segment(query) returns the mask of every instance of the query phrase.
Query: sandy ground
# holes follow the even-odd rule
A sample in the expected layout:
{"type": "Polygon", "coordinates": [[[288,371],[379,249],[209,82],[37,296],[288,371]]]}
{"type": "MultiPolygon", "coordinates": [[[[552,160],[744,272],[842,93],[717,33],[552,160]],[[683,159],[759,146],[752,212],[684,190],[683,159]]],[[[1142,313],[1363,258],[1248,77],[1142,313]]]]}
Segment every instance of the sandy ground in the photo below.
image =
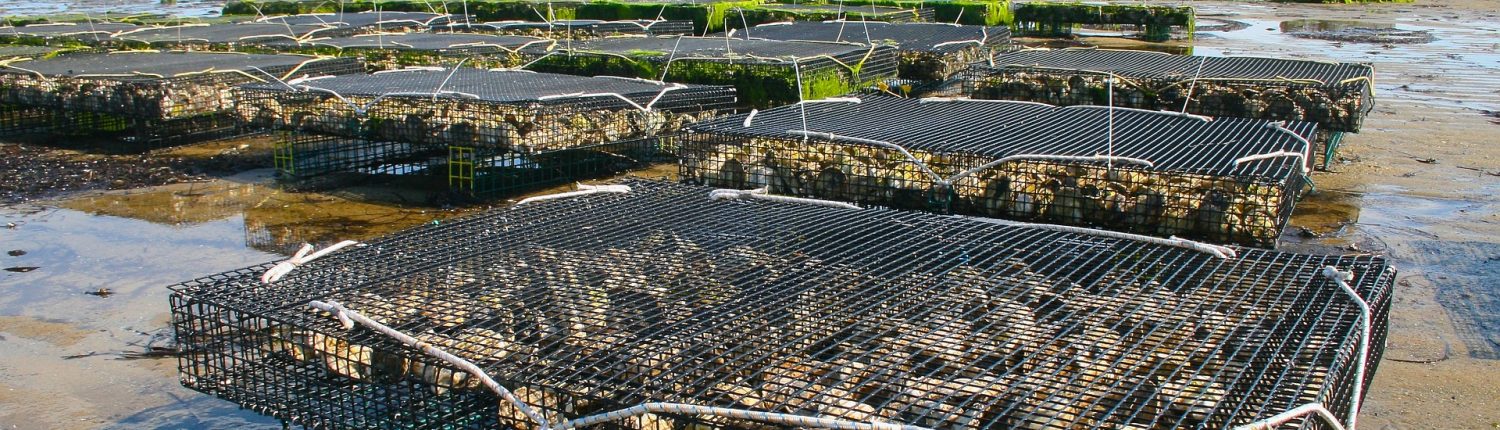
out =
{"type": "MultiPolygon", "coordinates": [[[[1350,136],[1332,172],[1315,175],[1318,191],[1301,202],[1282,246],[1284,250],[1333,253],[1372,252],[1389,256],[1402,271],[1396,294],[1386,355],[1370,389],[1360,423],[1366,429],[1500,428],[1500,178],[1500,119],[1486,112],[1500,111],[1500,1],[1467,0],[1438,3],[1322,6],[1194,1],[1202,15],[1248,22],[1251,27],[1234,33],[1200,35],[1194,52],[1373,62],[1377,68],[1377,106],[1360,134],[1350,136]],[[1300,18],[1354,20],[1432,30],[1439,40],[1426,45],[1379,45],[1295,39],[1276,31],[1279,21],[1300,18]],[[1319,237],[1298,235],[1303,228],[1319,237]]],[[[0,248],[28,250],[27,256],[3,257],[5,265],[41,265],[37,272],[0,274],[0,428],[274,428],[277,423],[177,386],[174,359],[120,360],[116,352],[139,349],[159,339],[167,321],[166,285],[195,276],[272,260],[301,242],[373,237],[403,227],[464,214],[409,206],[380,190],[353,188],[337,195],[284,192],[268,186],[263,171],[208,183],[85,194],[65,200],[0,208],[0,224],[19,223],[16,229],[0,229],[0,248]],[[108,287],[118,294],[105,299],[82,293],[108,287]],[[381,203],[350,203],[348,197],[380,197],[381,203]]],[[[663,166],[642,176],[671,176],[676,170],[663,166]]]]}

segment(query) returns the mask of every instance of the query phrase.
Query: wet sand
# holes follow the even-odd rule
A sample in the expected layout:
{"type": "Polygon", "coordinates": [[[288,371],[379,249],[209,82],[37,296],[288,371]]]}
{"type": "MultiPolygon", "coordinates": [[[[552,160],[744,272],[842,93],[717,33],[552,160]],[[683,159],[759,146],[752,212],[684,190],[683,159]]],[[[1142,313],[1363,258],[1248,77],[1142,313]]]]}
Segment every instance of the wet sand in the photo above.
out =
{"type": "MultiPolygon", "coordinates": [[[[1403,272],[1395,296],[1387,353],[1368,394],[1360,426],[1367,429],[1500,428],[1500,197],[1500,126],[1489,112],[1500,111],[1500,2],[1468,0],[1444,3],[1319,6],[1195,1],[1201,15],[1250,24],[1234,32],[1203,32],[1194,42],[1194,53],[1210,55],[1251,55],[1375,62],[1377,70],[1377,106],[1360,134],[1350,135],[1332,171],[1315,175],[1318,191],[1302,200],[1280,248],[1292,251],[1331,253],[1373,252],[1389,256],[1403,272]],[[1436,40],[1427,44],[1389,45],[1296,38],[1283,33],[1279,22],[1292,19],[1353,20],[1431,32],[1436,40]]],[[[38,266],[27,273],[0,272],[0,428],[274,428],[279,423],[178,386],[173,359],[121,360],[119,352],[138,351],[163,340],[168,316],[167,285],[194,277],[279,259],[303,242],[324,244],[343,239],[366,239],[417,224],[448,219],[474,211],[426,207],[376,186],[348,188],[330,194],[289,192],[276,188],[264,169],[206,182],[72,195],[64,199],[0,207],[0,226],[15,222],[16,228],[0,228],[0,248],[28,251],[20,257],[0,256],[3,266],[38,266]],[[83,294],[101,288],[116,292],[107,298],[83,294]],[[375,202],[351,202],[345,197],[374,198],[375,202]]],[[[209,145],[180,148],[183,157],[220,154],[227,148],[209,145]]],[[[674,177],[676,168],[661,165],[637,176],[674,177]]],[[[1139,46],[1118,40],[1085,38],[1084,43],[1139,46]]]]}

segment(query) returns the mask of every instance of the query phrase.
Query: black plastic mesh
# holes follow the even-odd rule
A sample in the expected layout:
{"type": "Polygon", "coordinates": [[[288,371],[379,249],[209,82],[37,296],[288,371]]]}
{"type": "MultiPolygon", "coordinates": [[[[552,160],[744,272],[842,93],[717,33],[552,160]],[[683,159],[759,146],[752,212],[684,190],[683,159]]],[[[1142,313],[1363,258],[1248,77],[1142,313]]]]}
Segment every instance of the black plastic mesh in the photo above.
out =
{"type": "Polygon", "coordinates": [[[8,63],[0,72],[0,102],[9,106],[9,112],[0,121],[0,133],[62,132],[71,134],[93,132],[120,136],[151,143],[178,143],[189,137],[209,137],[234,130],[232,87],[243,83],[315,75],[358,73],[364,69],[355,59],[320,59],[305,56],[167,52],[117,52],[113,53],[74,53],[46,59],[8,63]]]}
{"type": "Polygon", "coordinates": [[[312,37],[325,37],[349,32],[333,26],[312,24],[287,25],[276,23],[238,23],[234,24],[195,24],[176,26],[146,28],[115,34],[115,41],[162,46],[229,45],[259,44],[282,41],[290,41],[312,37]]]}
{"type": "Polygon", "coordinates": [[[84,22],[82,23],[61,23],[33,24],[19,27],[11,26],[0,27],[0,40],[33,43],[52,43],[68,41],[90,44],[107,43],[115,33],[130,31],[141,27],[132,24],[113,22],[84,22]]]}
{"type": "Polygon", "coordinates": [[[1311,121],[1330,131],[1358,131],[1364,117],[1372,108],[1373,69],[1371,65],[1246,57],[1215,57],[1181,56],[1151,52],[1089,49],[1066,49],[1062,50],[1025,50],[999,55],[994,58],[995,67],[976,69],[966,84],[966,93],[975,98],[1036,101],[1063,105],[1106,104],[1108,93],[1105,77],[1111,74],[1123,78],[1116,83],[1115,105],[1148,109],[1183,110],[1204,115],[1311,121]]]}
{"type": "MultiPolygon", "coordinates": [[[[333,301],[473,362],[553,422],[649,402],[674,402],[946,429],[1017,428],[1229,428],[1319,400],[1341,417],[1354,404],[1355,360],[1368,358],[1367,383],[1382,353],[1395,270],[1377,256],[1327,257],[1247,249],[1223,259],[1184,249],[913,212],[844,209],[751,201],[710,201],[707,188],[634,181],[626,194],[597,194],[501,209],[455,222],[418,228],[308,262],[274,285],[259,282],[268,264],[172,286],[173,320],[178,341],[194,352],[179,359],[183,384],[259,412],[315,428],[532,428],[517,410],[436,360],[367,329],[343,330],[332,316],[306,307],[310,300],[333,301]],[[1338,286],[1319,274],[1326,265],[1354,274],[1350,284],[1374,311],[1369,355],[1359,357],[1359,308],[1338,286]]],[[[772,428],[776,426],[722,418],[655,414],[602,426],[606,428],[772,428]]]]}
{"type": "Polygon", "coordinates": [[[991,52],[1011,45],[1010,31],[1007,27],[993,26],[969,26],[935,23],[839,22],[792,22],[764,24],[748,29],[738,29],[733,36],[737,38],[834,42],[890,44],[899,47],[901,62],[898,76],[904,79],[923,80],[944,80],[964,69],[968,64],[988,59],[991,52]]]}
{"type": "Polygon", "coordinates": [[[473,32],[545,37],[557,39],[568,38],[592,38],[619,35],[692,35],[694,30],[692,20],[632,20],[616,21],[594,20],[556,20],[549,22],[532,22],[512,21],[466,24],[454,24],[444,27],[434,28],[434,31],[450,31],[473,32]]]}
{"type": "Polygon", "coordinates": [[[1242,157],[1286,151],[1305,155],[1314,123],[1292,123],[1287,130],[1267,121],[1231,118],[1209,119],[1172,113],[1091,107],[1055,107],[1033,103],[866,97],[860,102],[825,102],[732,116],[693,126],[679,153],[683,180],[730,188],[769,188],[772,193],[816,197],[868,204],[1103,228],[1161,236],[1181,235],[1222,243],[1275,246],[1304,181],[1304,159],[1284,157],[1235,164],[1242,157]],[[1093,156],[1110,154],[1111,114],[1113,118],[1113,156],[1149,161],[1150,166],[1114,161],[1048,160],[1034,157],[991,164],[1010,156],[1093,156]],[[921,161],[920,165],[895,149],[860,140],[873,140],[898,145],[921,161]],[[803,137],[792,129],[856,138],[803,137]],[[948,188],[934,174],[948,181],[970,169],[948,188]]]}
{"type": "Polygon", "coordinates": [[[57,53],[62,53],[68,51],[64,48],[44,46],[26,46],[0,46],[0,60],[10,60],[19,58],[30,59],[35,59],[40,58],[57,53]]]}
{"type": "MultiPolygon", "coordinates": [[[[893,22],[933,22],[935,10],[928,8],[907,8],[880,6],[842,6],[835,4],[776,4],[768,3],[759,8],[772,11],[782,11],[800,15],[807,14],[818,16],[826,15],[836,20],[862,20],[893,22]]],[[[735,12],[731,12],[727,14],[731,27],[735,27],[734,21],[737,16],[735,12]]]]}
{"type": "Polygon", "coordinates": [[[267,17],[256,20],[260,22],[277,23],[299,25],[329,25],[359,29],[359,31],[393,31],[414,28],[425,28],[431,26],[441,26],[453,22],[464,21],[458,16],[432,13],[412,12],[350,12],[346,13],[320,13],[267,17]]]}
{"type": "Polygon", "coordinates": [[[329,55],[354,56],[361,58],[372,71],[394,70],[406,67],[452,65],[462,60],[464,65],[479,68],[508,68],[522,65],[527,58],[550,49],[554,41],[534,37],[462,33],[407,33],[403,34],[371,34],[332,38],[322,38],[271,45],[273,49],[329,55]]]}
{"type": "Polygon", "coordinates": [[[897,71],[896,51],[888,46],[871,47],[839,43],[732,39],[720,37],[617,37],[560,45],[555,52],[533,62],[530,68],[541,71],[592,76],[599,75],[630,76],[686,83],[732,85],[736,87],[744,104],[760,107],[781,105],[805,99],[816,99],[845,94],[895,75],[897,71]]]}

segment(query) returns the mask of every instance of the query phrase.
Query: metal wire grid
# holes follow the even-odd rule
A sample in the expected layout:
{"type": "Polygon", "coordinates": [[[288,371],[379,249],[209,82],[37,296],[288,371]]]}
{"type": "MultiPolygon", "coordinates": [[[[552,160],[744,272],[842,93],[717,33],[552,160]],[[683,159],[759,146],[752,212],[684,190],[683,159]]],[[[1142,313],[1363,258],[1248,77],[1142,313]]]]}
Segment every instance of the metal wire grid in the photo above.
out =
{"type": "Polygon", "coordinates": [[[0,121],[0,133],[25,133],[102,134],[150,144],[176,144],[201,138],[220,137],[235,133],[237,126],[232,116],[233,102],[230,91],[235,85],[262,80],[361,72],[364,68],[353,59],[318,59],[304,56],[166,52],[118,52],[114,53],[77,53],[39,60],[7,63],[0,71],[0,102],[13,108],[0,121]]]}
{"type": "Polygon", "coordinates": [[[1010,46],[1010,32],[1007,27],[965,26],[955,24],[866,22],[839,21],[829,22],[805,22],[765,23],[750,29],[738,29],[732,36],[743,39],[758,38],[776,40],[838,42],[862,44],[887,44],[897,46],[900,52],[900,67],[898,76],[904,79],[923,80],[946,80],[970,64],[989,58],[990,52],[1010,46]]]}
{"type": "MultiPolygon", "coordinates": [[[[1226,260],[1176,248],[910,212],[838,209],[786,203],[709,201],[706,189],[635,181],[626,195],[596,195],[521,206],[435,227],[423,227],[309,263],[274,285],[259,283],[260,266],[173,286],[174,323],[179,340],[197,353],[179,359],[184,385],[308,427],[452,428],[530,427],[523,417],[455,372],[374,332],[341,330],[332,317],[305,307],[309,300],[335,301],[479,364],[553,422],[655,400],[867,421],[872,419],[936,428],[1228,428],[1319,399],[1341,415],[1350,409],[1359,338],[1357,305],[1318,272],[1326,265],[1355,274],[1351,284],[1375,311],[1370,364],[1378,363],[1394,271],[1377,257],[1324,257],[1249,250],[1226,260]]],[[[658,413],[618,424],[612,428],[673,428],[693,424],[719,428],[766,428],[762,423],[658,413]]]]}
{"type": "Polygon", "coordinates": [[[41,46],[0,46],[0,61],[14,61],[14,59],[36,59],[56,54],[68,52],[69,50],[57,47],[41,46]]]}
{"type": "Polygon", "coordinates": [[[332,173],[350,173],[404,175],[423,174],[434,168],[441,169],[446,161],[446,147],[424,145],[402,142],[379,141],[291,132],[278,132],[273,147],[273,165],[279,172],[294,177],[309,177],[332,173]]]}
{"type": "Polygon", "coordinates": [[[1103,228],[1159,236],[1179,235],[1217,242],[1272,247],[1281,234],[1303,185],[1311,123],[1278,124],[1256,120],[1222,118],[1214,120],[1162,112],[1086,107],[1056,107],[1031,103],[900,98],[869,96],[860,99],[793,106],[727,117],[693,126],[679,150],[680,177],[692,183],[743,189],[767,187],[772,193],[822,198],[874,205],[1103,228]],[[1248,158],[1265,154],[1277,155],[1265,159],[1248,158]]]}
{"type": "Polygon", "coordinates": [[[345,56],[357,56],[373,71],[393,70],[413,66],[435,66],[457,64],[461,59],[465,65],[480,68],[504,68],[520,66],[537,51],[546,51],[554,44],[552,40],[533,37],[461,33],[406,33],[402,34],[370,34],[345,37],[312,39],[274,44],[270,48],[285,51],[345,56]]]}
{"type": "MultiPolygon", "coordinates": [[[[790,13],[798,20],[826,15],[826,19],[841,20],[860,20],[894,22],[930,22],[934,20],[935,10],[931,8],[908,8],[881,6],[845,6],[825,4],[788,4],[768,3],[754,8],[759,10],[790,13]]],[[[731,18],[730,27],[734,24],[731,18]]]]}
{"type": "Polygon", "coordinates": [[[115,34],[112,41],[127,44],[140,44],[161,47],[166,46],[177,47],[210,46],[216,45],[227,46],[251,45],[300,40],[313,37],[327,37],[340,34],[350,34],[350,30],[329,25],[313,24],[290,25],[277,23],[248,22],[227,24],[195,24],[161,27],[149,27],[115,34]]]}
{"type": "Polygon", "coordinates": [[[481,148],[470,151],[451,147],[447,162],[449,190],[461,196],[483,199],[508,196],[525,191],[582,180],[615,176],[662,160],[661,136],[639,139],[612,141],[538,153],[498,152],[481,148]]]}
{"type": "Polygon", "coordinates": [[[869,47],[838,43],[743,40],[718,37],[617,37],[583,42],[560,47],[553,53],[537,59],[527,68],[539,71],[585,75],[619,75],[697,84],[734,85],[743,104],[756,107],[767,107],[846,94],[884,79],[894,77],[897,71],[896,50],[888,46],[869,47]]]}
{"type": "Polygon", "coordinates": [[[692,20],[622,20],[618,21],[596,20],[556,20],[548,22],[506,21],[471,24],[452,24],[439,28],[434,26],[433,31],[449,31],[490,33],[551,38],[556,39],[582,39],[622,35],[643,35],[647,36],[670,35],[692,35],[694,30],[692,20]]]}
{"type": "Polygon", "coordinates": [[[1120,106],[1172,110],[1215,116],[1230,116],[1280,120],[1317,121],[1324,130],[1356,132],[1373,105],[1373,70],[1370,65],[1245,57],[1197,57],[1135,51],[1087,49],[1025,50],[995,56],[994,67],[976,67],[966,80],[965,93],[975,98],[1035,101],[1066,105],[1087,104],[1105,105],[1109,94],[1106,76],[1116,76],[1114,103],[1120,106]]]}

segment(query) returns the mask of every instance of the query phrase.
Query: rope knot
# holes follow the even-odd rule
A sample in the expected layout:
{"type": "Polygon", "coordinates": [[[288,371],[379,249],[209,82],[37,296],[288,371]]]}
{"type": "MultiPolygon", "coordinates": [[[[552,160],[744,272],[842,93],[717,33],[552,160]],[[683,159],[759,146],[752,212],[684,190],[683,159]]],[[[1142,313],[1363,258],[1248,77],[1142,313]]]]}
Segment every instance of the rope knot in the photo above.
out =
{"type": "Polygon", "coordinates": [[[290,258],[277,264],[263,274],[261,278],[262,282],[268,284],[276,282],[296,268],[342,248],[359,244],[359,242],[346,240],[335,244],[316,252],[311,244],[305,244],[290,258]]]}

